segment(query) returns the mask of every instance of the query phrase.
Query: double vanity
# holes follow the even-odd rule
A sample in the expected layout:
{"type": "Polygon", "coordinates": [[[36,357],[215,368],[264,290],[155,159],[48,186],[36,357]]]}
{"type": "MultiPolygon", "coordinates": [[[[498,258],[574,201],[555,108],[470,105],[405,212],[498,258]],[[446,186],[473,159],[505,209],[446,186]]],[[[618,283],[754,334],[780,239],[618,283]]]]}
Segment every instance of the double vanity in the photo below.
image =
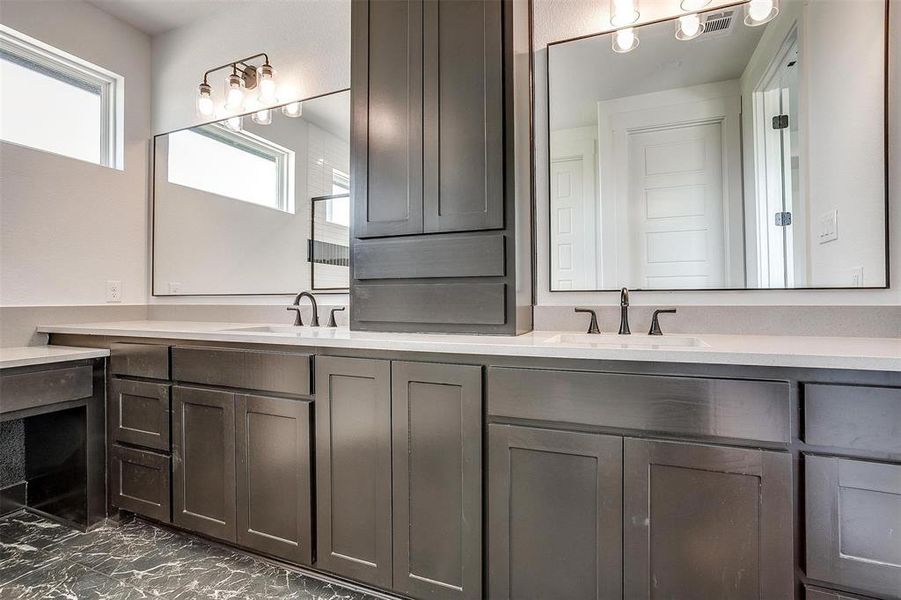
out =
{"type": "Polygon", "coordinates": [[[901,563],[897,533],[901,526],[901,342],[896,339],[617,335],[538,332],[515,337],[397,334],[272,325],[145,321],[41,327],[54,344],[109,350],[107,405],[108,496],[111,507],[296,565],[390,593],[417,598],[816,598],[901,598],[901,563]]]}

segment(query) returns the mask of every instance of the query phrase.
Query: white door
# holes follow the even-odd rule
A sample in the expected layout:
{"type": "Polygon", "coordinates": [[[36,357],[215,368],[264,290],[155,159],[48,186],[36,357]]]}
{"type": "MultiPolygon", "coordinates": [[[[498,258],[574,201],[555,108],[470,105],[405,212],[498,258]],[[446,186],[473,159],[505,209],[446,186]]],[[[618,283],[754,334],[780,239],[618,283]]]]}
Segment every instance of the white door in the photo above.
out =
{"type": "Polygon", "coordinates": [[[593,226],[588,217],[585,202],[590,202],[591,198],[585,198],[583,158],[554,160],[551,165],[551,226],[554,234],[551,238],[552,290],[589,290],[594,288],[593,270],[594,266],[593,239],[593,226]]]}
{"type": "Polygon", "coordinates": [[[664,289],[697,289],[722,287],[724,282],[725,256],[723,211],[722,128],[720,122],[703,124],[676,126],[628,134],[629,175],[628,214],[631,264],[628,270],[633,287],[664,289]]]}

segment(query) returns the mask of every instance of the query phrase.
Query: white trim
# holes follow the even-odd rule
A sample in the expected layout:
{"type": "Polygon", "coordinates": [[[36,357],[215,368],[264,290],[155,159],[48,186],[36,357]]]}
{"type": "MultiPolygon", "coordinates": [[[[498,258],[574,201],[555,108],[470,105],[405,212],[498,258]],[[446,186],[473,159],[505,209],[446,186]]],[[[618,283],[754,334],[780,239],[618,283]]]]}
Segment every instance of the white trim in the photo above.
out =
{"type": "MultiPolygon", "coordinates": [[[[124,78],[110,71],[33,38],[0,23],[0,49],[10,54],[26,60],[65,78],[82,82],[87,85],[98,88],[101,101],[100,165],[120,170],[124,169],[124,78]]],[[[43,147],[36,149],[46,151],[43,147]]]]}

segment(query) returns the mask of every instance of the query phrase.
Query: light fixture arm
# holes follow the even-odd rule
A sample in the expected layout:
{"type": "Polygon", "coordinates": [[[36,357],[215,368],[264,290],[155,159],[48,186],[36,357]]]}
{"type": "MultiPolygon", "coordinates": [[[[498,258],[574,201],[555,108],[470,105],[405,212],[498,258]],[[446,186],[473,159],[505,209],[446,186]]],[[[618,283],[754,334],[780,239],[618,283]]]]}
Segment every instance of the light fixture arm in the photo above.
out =
{"type": "Polygon", "coordinates": [[[268,53],[263,52],[230,62],[210,69],[205,72],[203,76],[203,83],[208,85],[208,78],[210,74],[222,69],[230,67],[233,69],[233,73],[237,74],[239,65],[243,66],[242,73],[247,68],[253,66],[248,64],[248,62],[257,58],[263,57],[264,61],[263,66],[271,66],[269,60],[268,53]]]}

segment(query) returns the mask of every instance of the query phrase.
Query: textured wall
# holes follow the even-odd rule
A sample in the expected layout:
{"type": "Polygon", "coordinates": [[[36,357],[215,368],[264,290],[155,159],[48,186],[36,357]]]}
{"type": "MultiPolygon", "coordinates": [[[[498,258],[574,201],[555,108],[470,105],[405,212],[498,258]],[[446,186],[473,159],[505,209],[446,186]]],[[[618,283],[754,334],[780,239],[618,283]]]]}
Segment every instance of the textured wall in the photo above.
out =
{"type": "Polygon", "coordinates": [[[25,477],[25,464],[24,423],[22,419],[0,423],[0,489],[22,481],[25,477]]]}

